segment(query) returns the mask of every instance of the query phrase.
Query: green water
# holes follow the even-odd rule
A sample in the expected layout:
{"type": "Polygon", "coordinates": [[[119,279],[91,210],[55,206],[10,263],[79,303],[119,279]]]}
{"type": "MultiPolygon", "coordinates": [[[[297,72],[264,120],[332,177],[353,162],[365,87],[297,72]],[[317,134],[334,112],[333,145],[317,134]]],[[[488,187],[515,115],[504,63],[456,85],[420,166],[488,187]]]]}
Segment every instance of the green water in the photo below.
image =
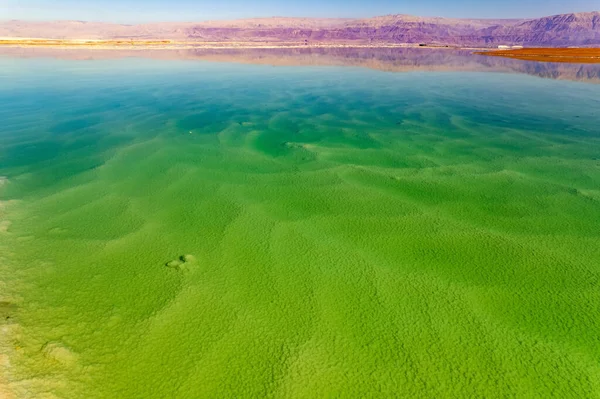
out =
{"type": "Polygon", "coordinates": [[[0,58],[0,324],[0,395],[19,398],[250,398],[517,397],[600,398],[600,86],[497,73],[388,73],[345,67],[279,67],[139,59],[73,61],[4,58],[0,58]]]}

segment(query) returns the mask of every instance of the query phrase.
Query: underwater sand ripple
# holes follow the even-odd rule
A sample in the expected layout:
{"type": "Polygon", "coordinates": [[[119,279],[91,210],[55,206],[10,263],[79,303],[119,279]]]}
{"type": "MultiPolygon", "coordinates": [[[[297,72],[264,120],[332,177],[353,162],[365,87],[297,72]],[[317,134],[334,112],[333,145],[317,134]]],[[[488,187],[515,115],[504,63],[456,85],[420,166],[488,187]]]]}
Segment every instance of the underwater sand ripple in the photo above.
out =
{"type": "Polygon", "coordinates": [[[27,282],[10,288],[27,294],[18,307],[23,355],[12,353],[10,375],[17,391],[71,397],[188,397],[192,396],[237,397],[393,396],[400,393],[413,397],[552,395],[587,397],[599,391],[596,305],[600,240],[597,233],[599,165],[594,158],[599,146],[597,116],[587,107],[595,93],[580,85],[495,76],[415,75],[409,77],[352,71],[289,71],[223,67],[201,74],[196,64],[174,80],[172,69],[142,78],[132,75],[124,88],[122,71],[93,83],[94,74],[72,78],[78,85],[98,85],[103,96],[91,102],[80,93],[61,88],[62,102],[39,102],[49,122],[23,137],[15,127],[31,128],[28,114],[12,120],[7,132],[14,154],[1,173],[11,177],[10,196],[23,199],[10,210],[12,254],[1,273],[27,282]],[[543,94],[557,91],[555,84],[575,94],[568,103],[543,94]],[[54,151],[37,163],[35,146],[54,151]],[[532,101],[543,96],[544,108],[532,101]]]}

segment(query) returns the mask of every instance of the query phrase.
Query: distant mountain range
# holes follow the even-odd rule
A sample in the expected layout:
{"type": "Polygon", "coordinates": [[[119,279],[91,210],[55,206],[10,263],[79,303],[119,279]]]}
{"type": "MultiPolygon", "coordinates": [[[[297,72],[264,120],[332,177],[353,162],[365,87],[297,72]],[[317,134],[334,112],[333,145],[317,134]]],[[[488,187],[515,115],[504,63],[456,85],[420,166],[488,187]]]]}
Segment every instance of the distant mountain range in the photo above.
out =
{"type": "Polygon", "coordinates": [[[535,19],[524,20],[460,19],[417,17],[405,15],[393,15],[364,19],[264,18],[229,21],[212,21],[196,23],[180,23],[172,22],[131,25],[74,21],[36,22],[15,20],[0,22],[0,37],[16,37],[62,39],[79,39],[168,40],[190,42],[251,42],[319,44],[414,44],[494,47],[500,44],[534,46],[600,46],[600,11],[557,15],[535,19]]]}

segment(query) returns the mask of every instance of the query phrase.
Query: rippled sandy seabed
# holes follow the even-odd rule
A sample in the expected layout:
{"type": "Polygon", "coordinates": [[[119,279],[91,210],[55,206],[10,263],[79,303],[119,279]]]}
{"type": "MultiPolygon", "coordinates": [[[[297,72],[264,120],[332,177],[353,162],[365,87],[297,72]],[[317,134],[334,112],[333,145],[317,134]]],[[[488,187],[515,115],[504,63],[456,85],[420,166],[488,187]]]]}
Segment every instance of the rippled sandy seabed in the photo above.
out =
{"type": "Polygon", "coordinates": [[[0,354],[0,395],[9,398],[107,398],[528,397],[590,398],[600,396],[600,86],[521,74],[443,71],[386,72],[346,66],[274,66],[201,61],[136,58],[86,61],[0,56],[0,354]]]}

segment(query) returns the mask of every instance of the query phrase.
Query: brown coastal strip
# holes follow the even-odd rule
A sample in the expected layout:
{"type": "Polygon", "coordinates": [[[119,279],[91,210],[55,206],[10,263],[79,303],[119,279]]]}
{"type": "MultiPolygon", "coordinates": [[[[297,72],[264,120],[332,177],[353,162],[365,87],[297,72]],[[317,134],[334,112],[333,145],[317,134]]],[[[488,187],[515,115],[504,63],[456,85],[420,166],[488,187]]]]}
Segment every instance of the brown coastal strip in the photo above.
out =
{"type": "Polygon", "coordinates": [[[525,60],[548,62],[579,63],[600,63],[600,48],[525,48],[523,49],[518,49],[478,52],[474,53],[482,55],[504,57],[525,60]]]}

